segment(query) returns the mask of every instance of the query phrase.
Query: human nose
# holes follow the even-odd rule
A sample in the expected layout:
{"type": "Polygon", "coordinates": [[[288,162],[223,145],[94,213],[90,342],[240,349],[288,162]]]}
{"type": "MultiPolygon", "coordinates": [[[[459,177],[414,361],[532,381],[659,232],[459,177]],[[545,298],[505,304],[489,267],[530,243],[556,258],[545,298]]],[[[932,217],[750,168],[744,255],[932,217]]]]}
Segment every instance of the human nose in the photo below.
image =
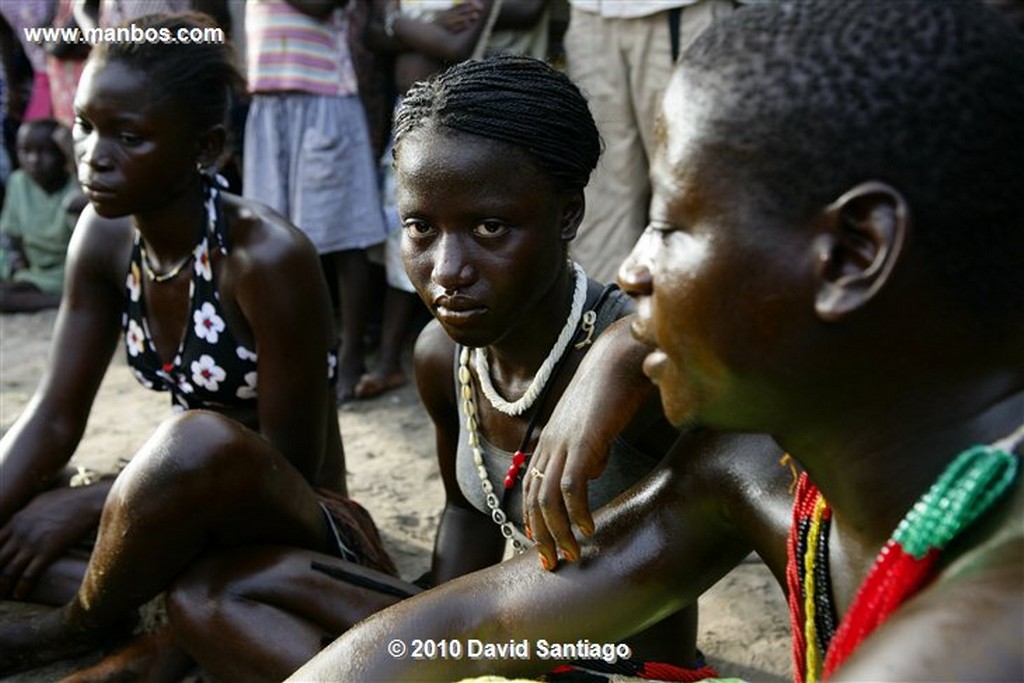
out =
{"type": "Polygon", "coordinates": [[[650,225],[648,225],[619,269],[617,277],[619,286],[629,295],[636,297],[649,295],[652,290],[652,281],[653,257],[657,242],[657,235],[650,225]]]}
{"type": "Polygon", "coordinates": [[[84,166],[90,169],[102,170],[109,167],[110,162],[106,147],[98,134],[94,130],[75,138],[74,148],[79,168],[84,166]]]}
{"type": "Polygon", "coordinates": [[[454,291],[464,288],[473,282],[475,277],[476,269],[468,258],[466,246],[458,234],[447,233],[442,235],[438,241],[434,250],[431,276],[434,283],[448,291],[454,291]]]}

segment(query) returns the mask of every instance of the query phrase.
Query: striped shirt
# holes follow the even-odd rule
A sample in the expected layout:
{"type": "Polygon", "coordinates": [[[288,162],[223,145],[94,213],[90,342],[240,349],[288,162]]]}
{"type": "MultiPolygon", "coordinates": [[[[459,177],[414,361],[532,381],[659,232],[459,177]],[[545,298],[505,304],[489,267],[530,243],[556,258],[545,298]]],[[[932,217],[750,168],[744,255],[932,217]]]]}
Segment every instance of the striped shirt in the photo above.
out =
{"type": "Polygon", "coordinates": [[[249,92],[260,93],[290,91],[329,96],[347,96],[357,94],[358,90],[354,69],[346,40],[348,18],[342,10],[335,10],[328,20],[321,21],[299,12],[283,0],[251,0],[247,3],[245,20],[248,62],[249,92]]]}

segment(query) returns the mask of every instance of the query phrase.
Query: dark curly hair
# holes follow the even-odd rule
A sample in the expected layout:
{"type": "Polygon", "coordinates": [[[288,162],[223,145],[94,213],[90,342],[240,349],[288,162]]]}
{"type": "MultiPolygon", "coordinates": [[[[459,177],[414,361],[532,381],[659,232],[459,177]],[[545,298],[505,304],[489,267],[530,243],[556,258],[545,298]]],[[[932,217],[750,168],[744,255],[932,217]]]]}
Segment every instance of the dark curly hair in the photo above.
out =
{"type": "Polygon", "coordinates": [[[730,169],[765,210],[805,219],[858,182],[874,179],[888,182],[904,195],[910,206],[914,240],[945,287],[990,319],[1008,314],[1020,320],[1024,301],[1024,38],[999,15],[970,0],[823,0],[746,6],[704,32],[682,58],[682,71],[691,83],[712,95],[708,129],[722,168],[730,169]]]}

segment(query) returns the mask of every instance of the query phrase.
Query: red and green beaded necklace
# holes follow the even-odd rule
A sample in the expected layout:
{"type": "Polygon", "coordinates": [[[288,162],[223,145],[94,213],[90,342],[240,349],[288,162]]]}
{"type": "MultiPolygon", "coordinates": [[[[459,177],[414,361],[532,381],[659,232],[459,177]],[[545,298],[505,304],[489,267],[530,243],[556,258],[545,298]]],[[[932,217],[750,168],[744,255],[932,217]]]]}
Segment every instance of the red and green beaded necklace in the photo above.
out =
{"type": "Polygon", "coordinates": [[[794,679],[798,683],[815,683],[824,652],[823,678],[830,676],[858,646],[902,604],[921,589],[934,577],[936,564],[947,545],[1004,496],[1017,478],[1018,458],[1011,453],[1024,436],[1024,424],[1007,438],[988,446],[974,446],[959,454],[918,502],[909,511],[881,551],[844,618],[837,627],[829,580],[827,540],[832,511],[804,472],[798,482],[788,546],[787,580],[793,640],[794,679]]]}

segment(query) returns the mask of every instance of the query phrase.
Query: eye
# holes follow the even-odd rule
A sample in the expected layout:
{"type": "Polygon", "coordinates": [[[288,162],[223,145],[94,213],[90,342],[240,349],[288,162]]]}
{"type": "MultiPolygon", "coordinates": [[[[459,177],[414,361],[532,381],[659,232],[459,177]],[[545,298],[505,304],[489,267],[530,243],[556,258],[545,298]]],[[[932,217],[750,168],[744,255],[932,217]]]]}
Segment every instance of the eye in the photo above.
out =
{"type": "Polygon", "coordinates": [[[488,220],[490,221],[484,221],[478,224],[473,228],[473,232],[476,236],[486,238],[494,238],[502,236],[508,232],[509,228],[504,224],[498,221],[488,220]]]}
{"type": "Polygon", "coordinates": [[[659,238],[663,243],[675,233],[680,232],[681,228],[671,223],[660,220],[652,219],[648,224],[645,231],[648,235],[659,238]]]}
{"type": "Polygon", "coordinates": [[[72,131],[73,137],[80,137],[85,135],[92,131],[92,127],[90,123],[81,117],[76,116],[73,124],[72,131]]]}
{"type": "Polygon", "coordinates": [[[143,138],[140,136],[130,132],[123,131],[118,134],[119,140],[126,146],[131,147],[139,145],[143,142],[143,138]]]}
{"type": "Polygon", "coordinates": [[[430,236],[434,232],[434,228],[428,223],[418,219],[408,218],[403,221],[403,229],[409,237],[416,239],[430,236]]]}

